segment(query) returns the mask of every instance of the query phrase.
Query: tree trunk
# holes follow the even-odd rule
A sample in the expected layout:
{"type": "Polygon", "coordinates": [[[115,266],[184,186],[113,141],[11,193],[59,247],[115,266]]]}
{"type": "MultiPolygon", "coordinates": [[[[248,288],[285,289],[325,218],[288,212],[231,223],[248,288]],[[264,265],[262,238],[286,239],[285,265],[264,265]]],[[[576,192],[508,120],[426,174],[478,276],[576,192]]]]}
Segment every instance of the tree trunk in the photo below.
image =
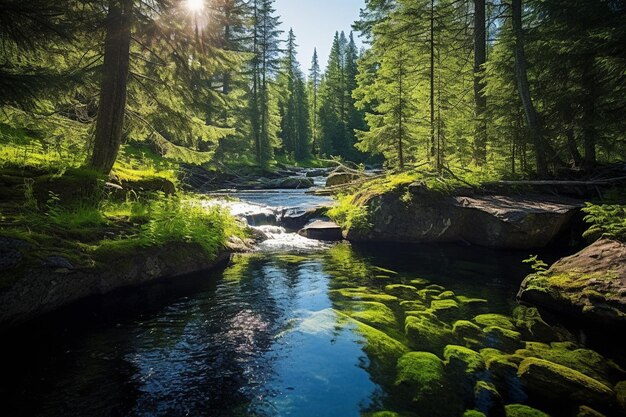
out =
{"type": "Polygon", "coordinates": [[[512,0],[512,22],[515,35],[515,66],[518,89],[528,124],[535,150],[537,173],[539,177],[544,178],[548,176],[548,171],[546,155],[546,146],[536,110],[531,97],[527,71],[527,64],[525,55],[523,29],[522,24],[522,0],[512,0]]]}
{"type": "Polygon", "coordinates": [[[111,171],[120,149],[123,132],[129,70],[132,17],[133,0],[109,0],[109,7],[106,25],[107,31],[105,41],[101,86],[93,152],[89,164],[91,168],[108,175],[111,171]]]}
{"type": "Polygon", "coordinates": [[[584,149],[584,165],[586,168],[593,167],[596,163],[596,141],[597,143],[595,124],[595,92],[596,88],[593,71],[593,57],[588,57],[584,65],[583,76],[582,82],[586,92],[582,107],[582,129],[584,149]]]}
{"type": "Polygon", "coordinates": [[[486,117],[487,107],[487,99],[483,92],[485,86],[484,81],[483,65],[486,63],[486,4],[485,0],[474,0],[474,86],[475,112],[476,122],[474,144],[474,156],[475,162],[479,165],[483,165],[486,161],[487,125],[486,117]]]}
{"type": "Polygon", "coordinates": [[[435,63],[434,26],[435,19],[434,14],[435,1],[431,0],[430,21],[430,156],[434,158],[436,151],[435,126],[435,79],[434,81],[435,63]]]}

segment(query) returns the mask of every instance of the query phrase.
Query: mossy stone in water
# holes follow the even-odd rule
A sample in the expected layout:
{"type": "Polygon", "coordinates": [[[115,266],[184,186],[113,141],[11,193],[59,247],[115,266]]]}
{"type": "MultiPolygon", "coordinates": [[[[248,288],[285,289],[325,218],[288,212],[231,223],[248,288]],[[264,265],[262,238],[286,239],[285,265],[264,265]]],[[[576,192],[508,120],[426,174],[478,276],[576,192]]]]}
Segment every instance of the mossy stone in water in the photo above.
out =
{"type": "Polygon", "coordinates": [[[432,311],[439,319],[443,321],[448,322],[453,320],[459,316],[459,308],[458,304],[455,300],[451,299],[432,300],[430,307],[432,311]]]}
{"type": "Polygon", "coordinates": [[[366,287],[356,287],[352,288],[346,288],[331,290],[330,293],[331,298],[335,297],[336,298],[351,300],[368,301],[372,301],[386,303],[392,303],[397,302],[400,300],[393,295],[370,292],[370,289],[366,287]]]}
{"type": "Polygon", "coordinates": [[[536,307],[517,306],[513,312],[513,322],[522,335],[525,340],[547,342],[563,340],[562,332],[560,332],[545,322],[536,307]]]}
{"type": "Polygon", "coordinates": [[[419,401],[425,396],[431,394],[437,394],[442,390],[444,378],[444,366],[442,360],[434,354],[427,352],[409,352],[401,357],[398,361],[397,366],[397,370],[396,385],[403,385],[409,387],[414,394],[414,400],[419,401]]]}
{"type": "Polygon", "coordinates": [[[430,285],[430,281],[427,280],[422,278],[418,278],[416,279],[411,279],[413,280],[409,281],[409,284],[417,288],[418,288],[422,289],[429,285],[430,285]]]}
{"type": "Polygon", "coordinates": [[[475,386],[474,391],[474,402],[475,408],[490,417],[505,417],[505,412],[504,403],[502,398],[494,385],[485,381],[478,381],[475,386]]]}
{"type": "Polygon", "coordinates": [[[518,332],[496,326],[490,326],[483,329],[484,339],[483,337],[484,346],[499,349],[508,352],[513,352],[524,346],[524,344],[521,339],[521,334],[518,332]]]}
{"type": "Polygon", "coordinates": [[[419,293],[417,288],[413,286],[401,284],[391,284],[384,287],[386,293],[404,300],[415,300],[419,298],[419,293]]]}
{"type": "Polygon", "coordinates": [[[487,417],[485,414],[477,410],[466,410],[463,415],[463,417],[487,417]]]}
{"type": "Polygon", "coordinates": [[[401,417],[401,415],[395,412],[387,411],[378,411],[380,412],[368,413],[361,416],[363,417],[401,417]]]}
{"type": "Polygon", "coordinates": [[[468,374],[475,374],[484,370],[485,368],[485,363],[480,353],[465,347],[456,345],[447,345],[444,350],[444,357],[446,364],[450,367],[468,374]]]}
{"type": "Polygon", "coordinates": [[[533,397],[551,401],[567,402],[572,404],[605,405],[612,400],[614,394],[611,388],[573,369],[538,358],[527,358],[519,365],[518,374],[528,393],[533,397]]]}
{"type": "Polygon", "coordinates": [[[506,417],[550,417],[549,415],[543,412],[528,406],[520,404],[510,404],[505,406],[506,417]]]}
{"type": "Polygon", "coordinates": [[[442,292],[437,296],[437,299],[441,300],[445,300],[448,299],[452,300],[456,299],[455,293],[452,291],[448,291],[450,290],[442,292]]]}
{"type": "Polygon", "coordinates": [[[457,296],[456,298],[459,303],[462,310],[465,315],[470,316],[474,316],[482,314],[487,312],[488,308],[488,301],[484,299],[467,297],[465,296],[457,296]]]}
{"type": "Polygon", "coordinates": [[[418,291],[418,299],[427,304],[428,304],[440,294],[440,291],[433,289],[423,289],[418,291]]]}
{"type": "Polygon", "coordinates": [[[445,287],[435,284],[431,284],[426,287],[426,289],[430,290],[434,290],[439,292],[440,293],[446,291],[445,287]]]}
{"type": "Polygon", "coordinates": [[[428,312],[421,312],[415,316],[407,316],[405,320],[405,333],[411,347],[416,350],[436,353],[440,353],[443,347],[453,342],[454,336],[451,330],[446,324],[442,322],[434,315],[428,312]]]}
{"type": "Polygon", "coordinates": [[[605,415],[587,406],[584,405],[579,407],[576,417],[605,417],[605,415]]]}
{"type": "Polygon", "coordinates": [[[380,302],[368,301],[351,301],[347,302],[341,302],[337,304],[343,311],[351,317],[359,321],[381,330],[385,331],[397,329],[397,324],[394,313],[390,308],[380,302]]]}
{"type": "Polygon", "coordinates": [[[420,301],[400,301],[400,306],[403,310],[408,311],[423,311],[427,310],[428,307],[420,301]]]}
{"type": "Polygon", "coordinates": [[[473,323],[469,321],[465,320],[459,320],[454,323],[453,327],[453,331],[456,336],[460,338],[466,338],[478,340],[482,337],[482,331],[480,327],[473,323]]]}
{"type": "Polygon", "coordinates": [[[488,327],[495,326],[504,329],[511,330],[515,331],[516,329],[512,321],[509,317],[499,314],[482,314],[474,317],[473,321],[478,324],[484,327],[488,327]]]}
{"type": "Polygon", "coordinates": [[[504,399],[510,402],[526,402],[527,396],[523,388],[519,377],[517,374],[518,366],[513,360],[512,355],[506,354],[496,349],[488,348],[481,350],[480,353],[485,362],[488,371],[494,384],[504,399]]]}
{"type": "Polygon", "coordinates": [[[615,364],[598,353],[592,350],[581,348],[576,344],[569,342],[555,342],[549,345],[543,343],[531,342],[526,342],[526,349],[516,352],[519,354],[528,357],[537,357],[573,369],[601,382],[606,385],[611,386],[614,381],[624,376],[624,371],[615,364]]]}
{"type": "Polygon", "coordinates": [[[615,391],[618,404],[621,408],[625,415],[626,413],[626,381],[622,381],[615,385],[614,391],[615,391]]]}

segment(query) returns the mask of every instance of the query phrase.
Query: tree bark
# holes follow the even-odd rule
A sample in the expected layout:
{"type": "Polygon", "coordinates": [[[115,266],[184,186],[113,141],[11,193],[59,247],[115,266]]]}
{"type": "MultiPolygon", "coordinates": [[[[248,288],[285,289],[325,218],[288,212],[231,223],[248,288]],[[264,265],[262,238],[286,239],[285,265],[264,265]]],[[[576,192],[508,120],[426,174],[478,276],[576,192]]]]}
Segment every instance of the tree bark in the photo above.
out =
{"type": "Polygon", "coordinates": [[[475,115],[476,121],[474,143],[474,156],[475,162],[479,165],[483,165],[486,161],[487,125],[486,117],[487,109],[487,99],[483,92],[485,86],[484,81],[483,65],[486,63],[486,4],[485,0],[474,0],[474,85],[475,115]]]}
{"type": "Polygon", "coordinates": [[[531,97],[527,71],[527,64],[524,46],[524,39],[522,23],[522,0],[511,0],[512,8],[512,21],[515,38],[515,68],[519,94],[521,99],[530,131],[535,151],[537,173],[539,177],[544,178],[548,176],[548,170],[546,154],[547,148],[536,110],[531,97]]]}
{"type": "Polygon", "coordinates": [[[105,41],[101,86],[93,151],[90,161],[90,167],[106,175],[110,173],[115,162],[121,145],[124,123],[126,104],[129,71],[133,0],[109,0],[109,7],[106,25],[107,31],[105,41]]]}
{"type": "Polygon", "coordinates": [[[434,12],[435,4],[434,0],[431,0],[430,21],[430,156],[434,158],[436,151],[435,126],[435,60],[434,29],[435,19],[434,12]]]}

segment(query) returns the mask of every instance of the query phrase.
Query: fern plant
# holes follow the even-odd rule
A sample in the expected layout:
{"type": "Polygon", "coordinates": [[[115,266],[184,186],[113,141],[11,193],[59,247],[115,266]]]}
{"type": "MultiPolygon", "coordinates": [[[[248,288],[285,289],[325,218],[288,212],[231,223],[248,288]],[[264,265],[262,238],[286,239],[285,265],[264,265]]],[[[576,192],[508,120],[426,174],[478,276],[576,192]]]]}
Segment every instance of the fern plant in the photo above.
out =
{"type": "Polygon", "coordinates": [[[584,220],[592,226],[582,236],[590,239],[596,239],[602,237],[606,237],[626,241],[626,205],[606,205],[598,205],[590,203],[586,203],[586,207],[581,210],[586,214],[584,220]]]}

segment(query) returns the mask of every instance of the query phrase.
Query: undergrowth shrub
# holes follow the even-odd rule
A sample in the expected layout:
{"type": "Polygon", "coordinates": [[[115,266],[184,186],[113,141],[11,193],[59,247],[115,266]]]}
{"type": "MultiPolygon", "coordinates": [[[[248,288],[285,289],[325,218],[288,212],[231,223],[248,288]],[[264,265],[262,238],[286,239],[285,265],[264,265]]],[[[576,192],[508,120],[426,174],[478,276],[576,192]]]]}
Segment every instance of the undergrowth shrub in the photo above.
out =
{"type": "Polygon", "coordinates": [[[596,239],[602,236],[626,241],[626,205],[621,205],[615,204],[611,205],[607,204],[599,205],[591,203],[586,203],[586,207],[581,210],[586,214],[584,220],[592,226],[582,236],[589,239],[596,239]]]}

